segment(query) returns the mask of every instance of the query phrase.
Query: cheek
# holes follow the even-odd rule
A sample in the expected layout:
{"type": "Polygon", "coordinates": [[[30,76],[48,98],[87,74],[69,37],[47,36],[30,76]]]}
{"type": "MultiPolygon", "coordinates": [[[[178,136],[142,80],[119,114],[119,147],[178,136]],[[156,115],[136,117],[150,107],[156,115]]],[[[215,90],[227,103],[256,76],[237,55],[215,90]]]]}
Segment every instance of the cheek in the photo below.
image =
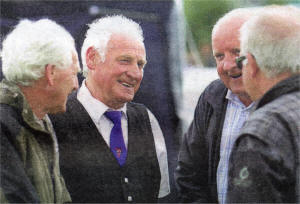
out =
{"type": "Polygon", "coordinates": [[[244,85],[247,85],[249,81],[250,80],[247,72],[243,70],[242,75],[242,80],[244,85]]]}
{"type": "Polygon", "coordinates": [[[228,73],[224,72],[223,67],[222,65],[218,65],[217,68],[217,72],[220,78],[223,82],[226,82],[227,78],[228,80],[227,74],[228,73]]]}
{"type": "Polygon", "coordinates": [[[220,75],[224,74],[223,63],[217,63],[217,71],[219,75],[220,75]]]}

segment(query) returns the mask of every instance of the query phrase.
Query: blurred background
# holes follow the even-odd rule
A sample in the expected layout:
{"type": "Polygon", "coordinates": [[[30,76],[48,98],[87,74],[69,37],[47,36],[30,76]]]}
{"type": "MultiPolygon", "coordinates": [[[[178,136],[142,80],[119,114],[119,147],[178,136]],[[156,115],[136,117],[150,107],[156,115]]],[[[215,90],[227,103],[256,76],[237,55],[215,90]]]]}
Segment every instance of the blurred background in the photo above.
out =
{"type": "MultiPolygon", "coordinates": [[[[64,26],[75,37],[77,49],[79,53],[88,24],[99,17],[116,14],[121,14],[139,22],[143,29],[148,62],[145,68],[143,81],[134,101],[145,104],[157,117],[165,137],[168,153],[171,188],[172,193],[160,202],[176,202],[176,193],[173,175],[176,163],[178,148],[182,135],[187,129],[193,117],[193,113],[200,94],[211,81],[218,78],[211,46],[211,30],[216,21],[227,12],[235,8],[259,6],[274,4],[289,4],[300,6],[300,0],[114,0],[62,0],[58,1],[8,0],[0,0],[1,12],[1,42],[5,37],[22,18],[36,19],[49,18],[64,26]]],[[[84,77],[79,75],[80,83],[84,77]]],[[[0,71],[0,78],[4,77],[0,71]]]]}

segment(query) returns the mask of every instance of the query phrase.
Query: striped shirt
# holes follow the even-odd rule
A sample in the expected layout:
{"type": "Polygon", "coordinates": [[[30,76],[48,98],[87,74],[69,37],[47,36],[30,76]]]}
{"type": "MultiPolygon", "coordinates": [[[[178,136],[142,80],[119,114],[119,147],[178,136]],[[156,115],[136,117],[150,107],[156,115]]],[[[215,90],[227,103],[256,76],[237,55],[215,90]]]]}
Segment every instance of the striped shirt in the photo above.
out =
{"type": "Polygon", "coordinates": [[[228,171],[229,159],[232,148],[235,141],[238,136],[241,129],[245,121],[248,117],[255,103],[252,103],[247,107],[240,101],[238,97],[229,90],[228,91],[226,97],[228,101],[225,118],[222,132],[220,148],[220,160],[218,165],[217,174],[217,183],[218,197],[219,203],[225,204],[228,182],[228,171]]]}

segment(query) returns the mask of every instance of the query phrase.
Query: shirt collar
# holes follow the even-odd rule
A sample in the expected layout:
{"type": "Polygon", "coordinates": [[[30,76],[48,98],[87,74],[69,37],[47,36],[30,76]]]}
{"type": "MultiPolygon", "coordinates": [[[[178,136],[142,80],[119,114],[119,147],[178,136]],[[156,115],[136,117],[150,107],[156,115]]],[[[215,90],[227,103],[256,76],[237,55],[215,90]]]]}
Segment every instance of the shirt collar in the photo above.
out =
{"type": "Polygon", "coordinates": [[[110,108],[102,102],[93,97],[90,92],[88,88],[86,87],[85,80],[84,80],[79,90],[77,95],[77,99],[80,101],[87,111],[92,119],[98,121],[103,114],[107,111],[111,111],[113,110],[117,111],[121,111],[123,116],[127,119],[126,112],[127,108],[127,104],[126,104],[121,108],[116,110],[111,108],[110,108]]]}
{"type": "Polygon", "coordinates": [[[228,89],[226,96],[226,100],[227,99],[232,103],[234,103],[239,106],[244,110],[251,110],[253,107],[255,103],[256,102],[252,102],[250,105],[246,107],[240,100],[237,95],[232,92],[232,91],[228,89]]]}

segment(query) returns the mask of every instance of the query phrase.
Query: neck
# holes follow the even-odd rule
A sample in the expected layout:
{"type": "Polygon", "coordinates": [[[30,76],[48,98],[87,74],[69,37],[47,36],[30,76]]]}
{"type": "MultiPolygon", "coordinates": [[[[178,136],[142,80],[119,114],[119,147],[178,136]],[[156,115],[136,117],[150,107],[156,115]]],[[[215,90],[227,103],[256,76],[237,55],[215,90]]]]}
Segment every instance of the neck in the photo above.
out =
{"type": "Polygon", "coordinates": [[[27,101],[30,107],[37,118],[42,119],[47,113],[47,109],[45,104],[46,99],[39,89],[33,86],[19,86],[27,101]]]}
{"type": "Polygon", "coordinates": [[[274,86],[278,83],[292,76],[292,74],[288,72],[287,73],[283,73],[271,78],[267,77],[261,72],[261,73],[258,77],[257,87],[255,95],[252,97],[256,99],[255,100],[259,99],[268,91],[274,86]]]}
{"type": "Polygon", "coordinates": [[[247,107],[252,103],[252,101],[250,97],[247,93],[241,93],[243,94],[239,94],[238,97],[243,104],[247,107]]]}

